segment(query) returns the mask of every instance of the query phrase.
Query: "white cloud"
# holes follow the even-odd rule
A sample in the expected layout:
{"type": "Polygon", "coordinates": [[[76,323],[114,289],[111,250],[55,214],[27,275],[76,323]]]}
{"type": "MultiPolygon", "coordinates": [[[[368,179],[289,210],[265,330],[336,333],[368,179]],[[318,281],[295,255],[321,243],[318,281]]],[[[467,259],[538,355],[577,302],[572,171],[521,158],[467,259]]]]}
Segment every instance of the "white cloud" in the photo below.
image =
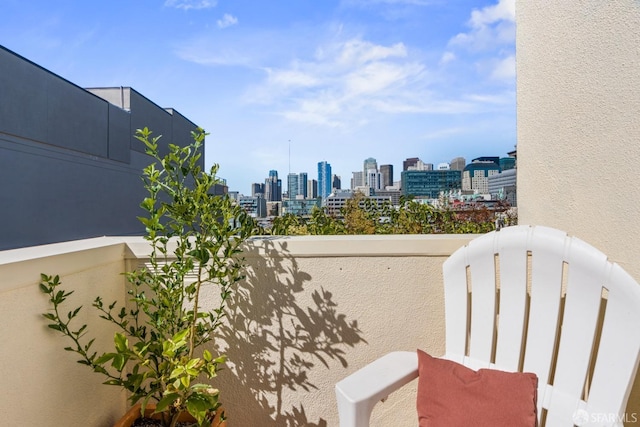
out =
{"type": "Polygon", "coordinates": [[[385,46],[357,38],[331,43],[317,49],[314,57],[307,61],[293,61],[286,67],[265,69],[267,75],[261,84],[254,86],[248,90],[244,101],[271,105],[282,111],[281,115],[289,120],[333,127],[363,122],[362,117],[370,113],[420,109],[415,106],[399,106],[417,101],[420,91],[420,84],[424,80],[426,71],[425,66],[410,58],[408,50],[402,43],[385,46]],[[400,96],[401,91],[407,91],[400,96]]]}
{"type": "Polygon", "coordinates": [[[469,128],[455,127],[445,128],[432,131],[423,135],[422,134],[422,139],[427,140],[440,140],[444,138],[469,132],[469,128]]]}
{"type": "MultiPolygon", "coordinates": [[[[247,89],[243,102],[268,106],[270,111],[290,121],[334,128],[353,128],[375,120],[378,114],[473,114],[487,110],[498,111],[514,99],[510,92],[496,95],[467,95],[469,88],[461,87],[454,76],[449,82],[450,71],[441,71],[416,58],[403,43],[388,45],[377,44],[358,37],[318,46],[313,57],[306,61],[299,60],[293,61],[287,66],[263,68],[267,76],[259,83],[247,89]]],[[[493,75],[495,79],[509,79],[509,66],[514,61],[507,58],[503,61],[493,61],[493,75]]],[[[441,55],[440,65],[458,60],[457,54],[450,50],[441,55]]],[[[476,81],[472,85],[479,94],[484,88],[481,82],[476,81]]]]}
{"type": "Polygon", "coordinates": [[[345,76],[345,93],[350,96],[368,95],[370,94],[374,95],[378,94],[383,95],[386,90],[392,87],[400,87],[405,85],[413,79],[419,77],[423,71],[424,67],[416,63],[396,64],[384,62],[376,62],[366,65],[345,76]]]}
{"type": "Polygon", "coordinates": [[[455,60],[456,58],[456,54],[450,51],[447,51],[443,53],[439,62],[439,65],[444,65],[449,63],[455,60]]]}
{"type": "Polygon", "coordinates": [[[176,53],[181,59],[201,65],[226,66],[247,66],[252,62],[252,58],[242,54],[235,50],[231,49],[224,49],[214,52],[197,49],[197,45],[193,45],[184,46],[176,48],[176,53]]]}
{"type": "Polygon", "coordinates": [[[238,66],[262,70],[269,66],[278,55],[286,55],[289,60],[291,54],[283,48],[291,48],[291,44],[285,44],[292,39],[278,30],[252,30],[245,27],[242,31],[218,31],[213,33],[209,31],[203,31],[199,35],[172,42],[174,53],[181,59],[203,65],[218,66],[238,66]]]}
{"type": "Polygon", "coordinates": [[[211,8],[216,6],[217,2],[216,0],[165,0],[164,6],[169,7],[174,7],[180,9],[188,10],[193,9],[204,9],[211,8]]]}
{"type": "MultiPolygon", "coordinates": [[[[515,81],[515,0],[496,0],[495,4],[471,11],[467,24],[470,30],[458,34],[449,40],[446,56],[449,52],[454,53],[460,65],[467,64],[468,69],[474,69],[479,77],[488,84],[504,84],[513,85],[515,81]]],[[[446,65],[449,61],[443,56],[439,65],[446,65]]]]}
{"type": "Polygon", "coordinates": [[[217,23],[218,27],[222,29],[238,24],[238,19],[232,15],[228,14],[225,13],[222,19],[217,20],[217,23]]]}
{"type": "Polygon", "coordinates": [[[515,93],[511,91],[503,91],[503,92],[487,94],[469,94],[465,95],[465,99],[475,103],[480,103],[485,105],[485,108],[491,105],[512,105],[515,97],[515,93]]]}
{"type": "Polygon", "coordinates": [[[357,39],[347,41],[339,46],[340,53],[336,60],[337,65],[348,66],[365,64],[374,61],[382,60],[395,57],[398,58],[403,58],[407,56],[407,51],[405,46],[400,42],[389,47],[377,45],[357,39]]]}
{"type": "Polygon", "coordinates": [[[504,20],[506,21],[515,22],[515,0],[499,0],[498,4],[492,6],[488,6],[480,10],[474,10],[469,23],[475,28],[492,24],[496,22],[504,20]]]}
{"type": "Polygon", "coordinates": [[[450,44],[456,46],[462,46],[475,51],[480,51],[494,48],[499,45],[508,45],[513,44],[515,37],[515,0],[499,0],[497,4],[485,7],[480,10],[473,10],[470,18],[467,24],[471,28],[469,32],[464,33],[460,33],[451,39],[450,44]]]}
{"type": "Polygon", "coordinates": [[[501,44],[495,41],[501,25],[513,26],[513,16],[505,0],[496,1],[495,5],[468,13],[469,32],[464,34],[470,39],[484,37],[483,31],[491,35],[492,44],[481,52],[456,45],[453,40],[436,55],[406,44],[402,39],[389,43],[381,43],[358,35],[341,23],[333,23],[320,32],[317,27],[307,29],[295,28],[296,38],[288,31],[217,32],[215,38],[209,33],[187,42],[176,50],[180,58],[206,65],[246,67],[253,82],[246,82],[239,100],[246,108],[252,105],[263,114],[274,115],[290,122],[353,131],[364,123],[375,123],[390,115],[452,115],[503,111],[515,97],[505,89],[504,83],[513,82],[513,52],[514,38],[501,44]],[[468,94],[491,94],[497,91],[506,91],[498,96],[468,94]],[[256,71],[264,74],[255,81],[256,71]]]}
{"type": "Polygon", "coordinates": [[[516,76],[516,64],[514,55],[511,55],[498,61],[493,70],[491,74],[491,78],[495,80],[508,81],[513,81],[516,76]]]}
{"type": "Polygon", "coordinates": [[[284,88],[293,87],[312,87],[317,85],[320,83],[317,77],[307,73],[295,69],[287,70],[275,70],[267,69],[268,77],[268,82],[270,85],[279,86],[284,88]]]}
{"type": "Polygon", "coordinates": [[[405,5],[426,6],[431,5],[436,2],[432,0],[345,0],[341,3],[346,6],[357,6],[361,7],[366,6],[380,4],[405,5]]]}

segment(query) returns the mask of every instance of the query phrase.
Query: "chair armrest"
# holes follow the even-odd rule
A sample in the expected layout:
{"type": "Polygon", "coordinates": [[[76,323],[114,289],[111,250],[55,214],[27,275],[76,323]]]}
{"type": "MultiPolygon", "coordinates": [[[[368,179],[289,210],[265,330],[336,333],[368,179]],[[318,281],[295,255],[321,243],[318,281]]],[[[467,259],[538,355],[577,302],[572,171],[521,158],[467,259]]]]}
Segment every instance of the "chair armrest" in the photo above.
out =
{"type": "Polygon", "coordinates": [[[372,410],[377,402],[384,399],[390,394],[414,379],[418,377],[418,361],[416,352],[399,351],[390,353],[376,360],[337,383],[335,387],[340,421],[340,427],[368,427],[372,410]]]}

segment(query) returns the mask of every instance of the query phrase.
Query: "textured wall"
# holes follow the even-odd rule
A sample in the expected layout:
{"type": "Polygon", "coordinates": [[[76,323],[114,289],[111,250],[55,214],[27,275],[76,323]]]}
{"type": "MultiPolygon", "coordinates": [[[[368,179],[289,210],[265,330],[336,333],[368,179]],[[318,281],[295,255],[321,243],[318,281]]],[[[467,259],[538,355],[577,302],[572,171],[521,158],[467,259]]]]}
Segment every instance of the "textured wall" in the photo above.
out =
{"type": "MultiPolygon", "coordinates": [[[[469,240],[469,236],[354,236],[314,237],[263,239],[249,244],[246,255],[250,270],[230,304],[231,311],[218,343],[226,348],[231,362],[213,385],[220,388],[231,426],[245,427],[256,426],[338,426],[334,385],[347,375],[390,351],[423,349],[437,356],[444,353],[444,312],[441,276],[442,262],[449,254],[469,240]]],[[[75,290],[73,302],[84,305],[82,321],[89,323],[90,335],[99,335],[95,350],[108,350],[112,344],[113,330],[108,323],[98,318],[90,303],[100,294],[106,302],[125,299],[125,280],[121,272],[145,260],[150,248],[142,238],[100,238],[0,252],[0,322],[6,331],[0,356],[0,374],[3,379],[3,419],[7,425],[108,427],[125,408],[125,398],[116,388],[100,386],[101,378],[75,362],[76,358],[62,349],[67,343],[47,328],[40,314],[48,309],[46,297],[38,289],[39,273],[60,274],[66,288],[75,290]]],[[[416,426],[415,381],[375,408],[372,426],[416,426]]],[[[207,286],[203,304],[212,304],[217,298],[216,288],[207,286]]]]}
{"type": "Polygon", "coordinates": [[[590,0],[586,1],[537,2],[520,1],[517,7],[518,192],[520,223],[542,224],[566,230],[596,246],[629,271],[636,279],[640,279],[640,265],[637,261],[640,254],[640,225],[636,214],[640,209],[640,187],[638,180],[640,153],[640,2],[632,0],[609,2],[590,0]]]}
{"type": "MultiPolygon", "coordinates": [[[[546,225],[565,230],[594,245],[624,267],[636,280],[640,280],[640,222],[637,214],[640,210],[640,186],[638,182],[640,153],[640,2],[633,0],[611,1],[585,0],[577,1],[539,2],[517,1],[518,204],[520,223],[546,225]]],[[[640,414],[640,378],[636,379],[629,412],[640,414]]]]}
{"type": "Polygon", "coordinates": [[[84,306],[78,317],[77,328],[85,322],[96,338],[93,349],[105,351],[112,347],[115,330],[109,323],[98,318],[91,304],[98,294],[108,301],[125,299],[123,270],[125,245],[116,241],[96,239],[85,241],[0,252],[0,323],[4,327],[2,350],[0,354],[0,374],[3,379],[0,389],[4,397],[2,405],[2,425],[49,426],[81,426],[104,427],[112,426],[126,408],[124,394],[116,388],[100,385],[104,380],[76,362],[77,356],[62,350],[69,343],[46,327],[46,320],[40,315],[49,309],[47,297],[38,288],[41,273],[60,274],[65,289],[75,291],[69,298],[69,307],[84,306]]]}
{"type": "MultiPolygon", "coordinates": [[[[469,238],[428,240],[429,235],[419,240],[404,236],[336,236],[321,242],[315,237],[291,239],[263,240],[261,250],[247,253],[250,269],[235,299],[229,321],[233,327],[224,336],[232,366],[220,375],[226,409],[234,426],[338,426],[338,421],[334,385],[349,374],[391,351],[398,350],[415,351],[418,347],[435,355],[444,354],[444,307],[442,281],[442,251],[462,245],[469,238]]],[[[415,382],[391,396],[386,402],[375,407],[371,426],[416,425],[415,382]]]]}

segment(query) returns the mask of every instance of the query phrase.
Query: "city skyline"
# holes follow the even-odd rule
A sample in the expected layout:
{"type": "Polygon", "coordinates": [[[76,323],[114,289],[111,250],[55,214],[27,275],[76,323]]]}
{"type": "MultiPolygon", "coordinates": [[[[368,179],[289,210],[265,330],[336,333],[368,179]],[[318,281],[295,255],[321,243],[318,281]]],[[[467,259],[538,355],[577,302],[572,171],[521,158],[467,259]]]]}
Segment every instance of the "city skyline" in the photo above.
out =
{"type": "MultiPolygon", "coordinates": [[[[435,171],[439,165],[446,164],[455,168],[461,167],[453,163],[462,160],[466,160],[465,165],[462,165],[463,168],[474,160],[480,160],[489,158],[504,159],[514,159],[507,153],[501,156],[490,156],[484,155],[469,159],[463,156],[456,156],[448,161],[436,163],[428,161],[426,162],[419,157],[407,158],[401,163],[404,164],[411,160],[418,160],[432,167],[435,171]]],[[[401,174],[404,168],[402,167],[396,170],[391,164],[381,163],[375,167],[382,177],[382,168],[391,166],[392,181],[390,185],[401,182],[401,174]]],[[[282,192],[288,194],[291,181],[290,177],[295,175],[297,177],[303,174],[307,180],[314,175],[309,175],[308,171],[290,171],[287,176],[287,188],[282,188],[282,192]]],[[[332,171],[332,176],[338,176],[344,183],[346,179],[351,179],[352,177],[332,171]]],[[[376,158],[369,157],[363,160],[363,164],[366,166],[368,161],[372,161],[378,163],[376,158]]],[[[251,190],[249,194],[254,194],[253,187],[261,182],[250,183],[251,190]]],[[[240,194],[247,195],[243,191],[229,187],[230,191],[238,192],[240,194]]],[[[364,171],[352,170],[349,175],[354,174],[364,171]]],[[[276,170],[270,170],[270,173],[280,173],[276,170]]],[[[294,188],[298,189],[300,184],[296,183],[294,188]]],[[[384,190],[385,185],[381,185],[380,189],[384,190]]],[[[323,161],[327,163],[331,166],[331,162],[323,161]]],[[[363,182],[363,186],[369,185],[363,182]]],[[[342,189],[346,189],[343,184],[342,189]]],[[[353,187],[350,184],[348,188],[353,187]]],[[[318,165],[323,162],[318,162],[318,165]]],[[[515,148],[509,152],[515,150],[515,148]]]]}
{"type": "MultiPolygon", "coordinates": [[[[393,165],[385,164],[378,165],[377,159],[368,156],[363,162],[363,171],[352,171],[351,184],[345,187],[332,185],[332,189],[353,190],[359,187],[369,187],[374,191],[396,186],[402,191],[402,173],[408,170],[417,171],[458,170],[462,175],[467,166],[473,169],[486,162],[494,163],[502,171],[515,168],[516,159],[511,151],[505,156],[481,156],[471,159],[467,162],[465,158],[460,156],[455,157],[448,162],[435,163],[425,162],[417,157],[406,158],[403,162],[403,168],[397,171],[397,176],[393,169],[393,165]],[[364,170],[376,170],[379,180],[378,185],[372,185],[364,171],[364,170]],[[354,184],[354,179],[359,181],[354,184]],[[404,169],[407,165],[410,169],[404,169]]],[[[302,196],[303,200],[308,198],[307,185],[311,180],[307,171],[299,171],[287,173],[287,188],[281,188],[282,200],[292,200],[302,196]]],[[[251,196],[265,191],[255,189],[261,186],[266,186],[273,174],[278,175],[278,170],[269,170],[270,177],[265,179],[265,184],[251,183],[251,196]]],[[[467,183],[467,189],[462,179],[461,184],[461,190],[470,190],[471,182],[467,183]]],[[[339,182],[345,178],[338,174],[331,173],[332,178],[336,177],[339,182]]],[[[327,164],[326,160],[318,163],[318,179],[319,181],[321,164],[327,164]]],[[[241,191],[231,190],[241,195],[248,195],[241,191]]],[[[332,165],[328,164],[330,170],[332,165]]]]}
{"type": "Polygon", "coordinates": [[[208,131],[205,163],[220,163],[219,177],[226,179],[230,188],[248,194],[252,182],[260,182],[269,169],[278,169],[283,177],[290,171],[313,171],[318,161],[327,160],[337,174],[348,180],[357,159],[369,155],[401,169],[404,153],[439,162],[461,155],[468,158],[511,151],[516,142],[515,97],[515,0],[467,0],[456,2],[417,0],[328,0],[321,2],[258,2],[254,0],[150,0],[142,2],[54,2],[35,0],[27,2],[1,2],[0,13],[5,19],[0,35],[4,47],[81,87],[132,87],[162,107],[173,108],[208,131]]]}

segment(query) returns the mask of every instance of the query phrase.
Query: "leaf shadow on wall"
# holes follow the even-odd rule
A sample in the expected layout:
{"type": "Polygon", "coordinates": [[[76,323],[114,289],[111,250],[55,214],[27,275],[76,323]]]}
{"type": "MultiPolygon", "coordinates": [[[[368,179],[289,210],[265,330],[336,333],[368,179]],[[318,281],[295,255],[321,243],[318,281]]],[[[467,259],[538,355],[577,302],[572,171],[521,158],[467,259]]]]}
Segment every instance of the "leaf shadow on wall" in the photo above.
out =
{"type": "MultiPolygon", "coordinates": [[[[365,342],[355,320],[348,320],[346,315],[338,312],[338,306],[330,292],[318,287],[310,288],[311,276],[299,269],[297,260],[287,252],[287,243],[279,239],[261,238],[264,254],[244,252],[251,260],[246,279],[240,283],[229,300],[228,315],[220,330],[220,337],[224,342],[229,368],[221,373],[222,399],[232,425],[291,427],[298,426],[327,427],[326,419],[310,420],[305,412],[304,401],[307,392],[318,388],[309,377],[310,370],[327,369],[336,361],[346,368],[345,348],[365,342]]],[[[323,397],[327,406],[334,404],[333,388],[331,394],[323,397]]]]}

